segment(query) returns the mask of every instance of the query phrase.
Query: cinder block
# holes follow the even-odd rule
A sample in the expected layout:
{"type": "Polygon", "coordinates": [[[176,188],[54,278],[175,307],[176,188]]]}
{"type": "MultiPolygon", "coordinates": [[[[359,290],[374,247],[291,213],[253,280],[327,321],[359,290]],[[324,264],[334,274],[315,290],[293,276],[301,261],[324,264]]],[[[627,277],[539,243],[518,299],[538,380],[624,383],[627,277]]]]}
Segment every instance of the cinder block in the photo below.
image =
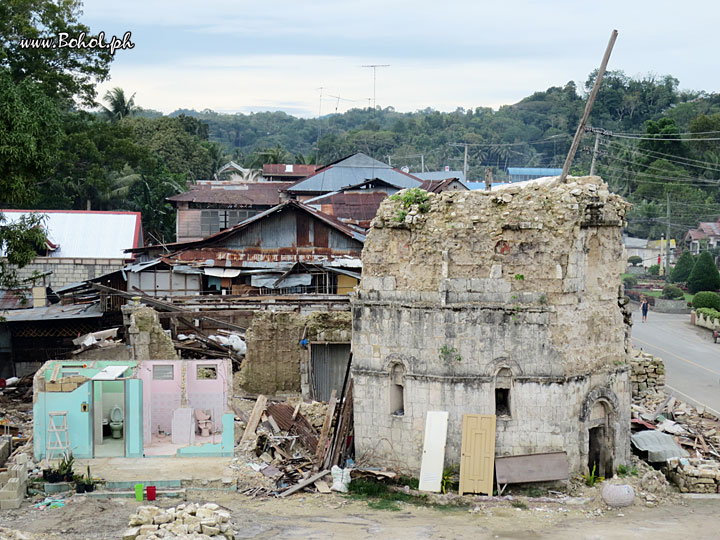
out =
{"type": "Polygon", "coordinates": [[[16,509],[20,508],[21,503],[23,499],[17,498],[13,499],[8,499],[6,500],[0,499],[0,510],[5,510],[16,509]]]}

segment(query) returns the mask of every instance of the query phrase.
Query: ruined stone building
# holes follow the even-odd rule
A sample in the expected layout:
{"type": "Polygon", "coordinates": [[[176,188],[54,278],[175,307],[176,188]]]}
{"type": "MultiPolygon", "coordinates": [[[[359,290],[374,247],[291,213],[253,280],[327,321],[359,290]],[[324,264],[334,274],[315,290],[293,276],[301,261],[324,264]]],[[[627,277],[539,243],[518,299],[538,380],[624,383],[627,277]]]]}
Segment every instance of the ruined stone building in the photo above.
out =
{"type": "Polygon", "coordinates": [[[608,474],[629,458],[630,386],[628,366],[629,331],[619,299],[624,263],[621,229],[628,204],[597,177],[581,177],[561,185],[552,177],[496,190],[434,194],[400,192],[404,200],[385,200],[364,245],[362,279],[353,303],[353,366],[357,460],[418,472],[421,459],[427,411],[449,411],[446,464],[459,464],[463,414],[497,414],[495,454],[501,456],[566,451],[571,474],[585,471],[595,463],[601,474],[608,474]]]}

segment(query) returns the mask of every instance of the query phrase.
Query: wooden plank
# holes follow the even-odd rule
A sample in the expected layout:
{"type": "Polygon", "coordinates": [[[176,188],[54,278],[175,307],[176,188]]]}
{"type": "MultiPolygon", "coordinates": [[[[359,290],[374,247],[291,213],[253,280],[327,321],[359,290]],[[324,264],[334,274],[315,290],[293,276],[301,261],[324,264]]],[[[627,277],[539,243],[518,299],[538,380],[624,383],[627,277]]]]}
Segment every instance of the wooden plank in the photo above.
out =
{"type": "Polygon", "coordinates": [[[495,457],[495,472],[497,481],[502,484],[564,480],[569,478],[569,468],[566,452],[549,452],[551,453],[532,454],[513,456],[495,457]]]}
{"type": "Polygon", "coordinates": [[[255,404],[243,436],[240,442],[244,443],[256,430],[267,403],[267,398],[263,395],[259,395],[255,404]]]}
{"type": "Polygon", "coordinates": [[[324,420],[319,439],[315,456],[315,462],[319,464],[324,457],[327,443],[329,430],[334,414],[336,403],[336,390],[333,388],[328,405],[328,410],[324,420]]]}
{"type": "Polygon", "coordinates": [[[298,403],[295,408],[292,414],[291,419],[294,421],[296,418],[299,412],[301,403],[298,403]]]}
{"type": "Polygon", "coordinates": [[[459,495],[470,493],[484,493],[488,495],[492,495],[493,488],[496,415],[479,415],[471,414],[463,416],[459,495]]]}
{"type": "Polygon", "coordinates": [[[285,497],[300,490],[301,489],[310,485],[321,479],[331,472],[328,470],[324,470],[312,476],[289,488],[280,494],[279,497],[285,497]]]}
{"type": "Polygon", "coordinates": [[[321,480],[317,480],[314,484],[318,491],[318,492],[326,494],[331,493],[331,489],[330,488],[325,481],[321,480]]]}
{"type": "Polygon", "coordinates": [[[447,429],[449,413],[446,411],[428,411],[426,414],[426,420],[423,449],[419,482],[419,490],[423,491],[440,492],[442,481],[447,433],[447,429]]]}
{"type": "Polygon", "coordinates": [[[61,368],[61,362],[57,362],[55,365],[50,378],[50,382],[56,382],[57,380],[58,375],[61,368]]]}
{"type": "Polygon", "coordinates": [[[273,415],[268,415],[267,420],[270,425],[275,433],[279,433],[280,429],[277,423],[272,416],[273,415]]]}
{"type": "Polygon", "coordinates": [[[346,444],[347,438],[352,429],[353,407],[353,380],[350,379],[342,406],[341,413],[335,430],[334,443],[327,455],[325,462],[328,463],[328,456],[330,459],[328,467],[339,463],[346,444]]]}

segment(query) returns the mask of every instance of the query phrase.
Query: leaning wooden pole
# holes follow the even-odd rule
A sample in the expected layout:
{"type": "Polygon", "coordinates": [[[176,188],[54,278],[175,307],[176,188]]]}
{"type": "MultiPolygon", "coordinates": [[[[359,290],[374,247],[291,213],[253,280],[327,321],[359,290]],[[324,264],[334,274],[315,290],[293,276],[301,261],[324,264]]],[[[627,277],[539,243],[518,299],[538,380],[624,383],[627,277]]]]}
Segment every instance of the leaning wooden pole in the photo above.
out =
{"type": "Polygon", "coordinates": [[[581,140],[588,119],[598,92],[618,33],[617,30],[613,30],[598,72],[594,85],[588,98],[582,118],[578,127],[568,154],[565,161],[562,172],[559,179],[560,183],[564,183],[568,174],[581,140]]]}

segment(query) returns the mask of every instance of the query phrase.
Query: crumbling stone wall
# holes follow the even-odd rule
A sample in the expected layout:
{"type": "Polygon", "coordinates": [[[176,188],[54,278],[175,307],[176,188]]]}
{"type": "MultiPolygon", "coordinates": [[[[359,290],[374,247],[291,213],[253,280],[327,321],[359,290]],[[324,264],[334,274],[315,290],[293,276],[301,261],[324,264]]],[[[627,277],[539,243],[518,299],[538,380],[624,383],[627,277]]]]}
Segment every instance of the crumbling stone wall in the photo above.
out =
{"type": "Polygon", "coordinates": [[[720,463],[716,461],[697,458],[670,458],[663,470],[668,479],[678,486],[682,493],[720,493],[720,463]]]}
{"type": "Polygon", "coordinates": [[[155,359],[170,360],[179,359],[171,338],[166,334],[159,321],[157,312],[152,308],[142,305],[124,305],[122,309],[127,338],[132,352],[132,359],[139,361],[155,359]]]}
{"type": "Polygon", "coordinates": [[[632,372],[631,376],[632,392],[632,397],[642,397],[648,394],[663,392],[665,384],[665,371],[663,359],[642,351],[635,351],[632,357],[631,364],[632,372]]]}
{"type": "Polygon", "coordinates": [[[353,306],[353,334],[356,452],[373,463],[402,464],[411,471],[419,470],[426,412],[443,409],[450,413],[446,462],[459,464],[462,414],[495,414],[496,388],[508,387],[511,413],[497,417],[496,455],[511,455],[566,450],[573,473],[587,469],[589,428],[606,425],[607,444],[616,464],[628,461],[630,413],[629,333],[620,299],[624,262],[621,230],[628,203],[610,192],[599,177],[571,178],[566,185],[549,178],[527,186],[513,185],[498,191],[449,192],[428,195],[428,200],[404,210],[400,201],[385,200],[374,220],[363,251],[363,275],[353,306]],[[400,377],[403,389],[404,415],[392,414],[391,398],[400,377]]]}
{"type": "Polygon", "coordinates": [[[313,312],[307,315],[295,313],[258,311],[254,315],[245,337],[247,346],[247,351],[240,374],[239,384],[246,392],[270,394],[296,392],[308,395],[310,386],[310,367],[309,350],[300,343],[303,338],[310,342],[322,342],[349,343],[351,338],[351,312],[313,312]]]}

